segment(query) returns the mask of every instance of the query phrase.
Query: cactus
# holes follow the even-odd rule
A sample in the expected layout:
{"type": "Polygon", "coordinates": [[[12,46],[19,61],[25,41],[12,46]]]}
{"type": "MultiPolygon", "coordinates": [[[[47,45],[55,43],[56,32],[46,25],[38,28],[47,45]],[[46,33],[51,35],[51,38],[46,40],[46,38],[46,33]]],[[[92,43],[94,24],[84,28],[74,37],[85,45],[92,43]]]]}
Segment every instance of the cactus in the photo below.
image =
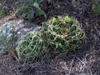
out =
{"type": "Polygon", "coordinates": [[[42,56],[45,54],[46,50],[45,44],[46,46],[44,39],[43,41],[43,37],[41,33],[42,32],[35,32],[34,31],[27,33],[21,40],[21,42],[20,40],[16,49],[18,54],[19,59],[22,61],[31,61],[35,62],[36,61],[40,61],[42,56]]]}
{"type": "Polygon", "coordinates": [[[18,54],[19,59],[23,61],[40,61],[42,56],[47,55],[47,58],[52,58],[50,57],[56,54],[57,55],[61,54],[65,56],[65,54],[69,52],[70,51],[74,51],[79,50],[82,45],[82,43],[84,40],[85,34],[81,27],[79,22],[75,19],[71,17],[71,18],[67,16],[68,17],[58,17],[58,19],[60,21],[55,22],[54,19],[57,19],[56,17],[49,20],[45,22],[43,22],[43,26],[41,30],[37,32],[31,31],[33,32],[30,32],[24,36],[21,40],[21,42],[20,40],[16,49],[18,54]],[[47,48],[49,48],[51,49],[47,51],[47,48]],[[68,22],[67,20],[68,18],[68,22]]]}
{"type": "Polygon", "coordinates": [[[58,53],[58,54],[61,53],[67,53],[69,51],[74,51],[79,49],[82,45],[81,45],[84,39],[84,32],[80,26],[80,23],[75,19],[73,19],[67,22],[67,21],[68,15],[67,18],[61,17],[60,16],[61,21],[58,21],[60,22],[55,24],[53,21],[53,19],[51,19],[45,22],[43,22],[43,26],[42,30],[41,30],[47,39],[48,40],[47,44],[48,42],[50,49],[51,47],[51,53],[55,54],[58,53]]]}

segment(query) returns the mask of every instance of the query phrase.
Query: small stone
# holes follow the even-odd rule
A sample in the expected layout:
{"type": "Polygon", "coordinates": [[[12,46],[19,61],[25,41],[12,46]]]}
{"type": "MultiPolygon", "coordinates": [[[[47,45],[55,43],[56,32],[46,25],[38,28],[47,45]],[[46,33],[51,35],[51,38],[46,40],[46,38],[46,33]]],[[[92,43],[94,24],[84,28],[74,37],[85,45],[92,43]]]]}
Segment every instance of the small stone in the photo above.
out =
{"type": "Polygon", "coordinates": [[[73,12],[74,15],[78,13],[77,12],[73,12]]]}
{"type": "Polygon", "coordinates": [[[8,51],[0,50],[0,54],[7,55],[8,55],[8,51]]]}

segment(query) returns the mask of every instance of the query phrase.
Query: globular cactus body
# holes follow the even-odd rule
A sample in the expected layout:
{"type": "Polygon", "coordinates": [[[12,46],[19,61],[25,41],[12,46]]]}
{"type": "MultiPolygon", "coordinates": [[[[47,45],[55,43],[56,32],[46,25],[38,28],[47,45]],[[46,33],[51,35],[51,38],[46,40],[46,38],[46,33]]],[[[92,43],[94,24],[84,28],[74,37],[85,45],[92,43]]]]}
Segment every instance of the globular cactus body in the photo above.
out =
{"type": "MultiPolygon", "coordinates": [[[[65,18],[64,17],[60,17],[61,21],[59,21],[59,23],[54,24],[54,23],[51,18],[50,20],[49,20],[43,23],[44,25],[42,29],[42,31],[47,39],[47,41],[50,47],[52,52],[55,53],[53,52],[60,53],[67,53],[69,51],[74,51],[80,48],[82,43],[84,39],[84,32],[80,26],[80,23],[75,19],[73,19],[69,21],[65,22],[65,18]]],[[[68,16],[66,19],[67,21],[68,16]]]]}
{"type": "Polygon", "coordinates": [[[18,55],[19,59],[22,61],[40,61],[43,54],[44,55],[46,51],[45,49],[46,47],[45,46],[45,42],[44,42],[42,34],[39,32],[33,32],[35,31],[31,32],[25,35],[18,44],[17,48],[16,48],[18,55]]]}

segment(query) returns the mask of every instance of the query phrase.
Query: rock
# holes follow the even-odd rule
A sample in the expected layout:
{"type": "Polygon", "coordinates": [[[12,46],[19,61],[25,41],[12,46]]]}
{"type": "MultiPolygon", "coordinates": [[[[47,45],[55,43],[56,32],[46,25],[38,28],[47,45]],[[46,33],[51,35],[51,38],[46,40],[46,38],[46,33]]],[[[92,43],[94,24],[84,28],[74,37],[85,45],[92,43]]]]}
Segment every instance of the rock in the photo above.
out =
{"type": "Polygon", "coordinates": [[[8,51],[0,50],[0,55],[8,55],[9,54],[8,51]]]}
{"type": "MultiPolygon", "coordinates": [[[[2,29],[2,28],[5,28],[1,31],[6,32],[2,34],[6,35],[5,37],[7,39],[8,38],[8,41],[10,41],[10,38],[12,37],[12,33],[14,33],[14,36],[15,36],[15,42],[18,42],[19,39],[22,38],[25,34],[27,34],[28,32],[31,32],[31,31],[39,31],[41,29],[41,26],[39,26],[35,24],[28,23],[26,21],[23,20],[12,20],[12,21],[7,22],[7,23],[3,24],[0,28],[2,29]],[[9,32],[7,31],[7,28],[8,28],[9,32]],[[8,34],[6,35],[6,33],[8,34]],[[8,37],[9,34],[9,37],[8,37]],[[14,31],[14,32],[13,31],[14,31]]],[[[0,34],[1,34],[1,33],[0,34]]],[[[1,40],[2,40],[2,39],[1,40]]],[[[4,48],[3,49],[4,49],[4,48]]]]}
{"type": "Polygon", "coordinates": [[[14,29],[10,28],[11,24],[9,23],[5,24],[3,24],[0,28],[0,49],[5,49],[9,47],[10,49],[11,44],[10,43],[12,35],[11,31],[14,29]]]}
{"type": "Polygon", "coordinates": [[[35,24],[32,24],[28,23],[23,20],[12,20],[14,21],[9,21],[10,25],[11,23],[11,28],[13,28],[15,32],[15,41],[18,41],[16,40],[22,37],[26,34],[31,31],[39,31],[41,28],[42,27],[35,24]]]}

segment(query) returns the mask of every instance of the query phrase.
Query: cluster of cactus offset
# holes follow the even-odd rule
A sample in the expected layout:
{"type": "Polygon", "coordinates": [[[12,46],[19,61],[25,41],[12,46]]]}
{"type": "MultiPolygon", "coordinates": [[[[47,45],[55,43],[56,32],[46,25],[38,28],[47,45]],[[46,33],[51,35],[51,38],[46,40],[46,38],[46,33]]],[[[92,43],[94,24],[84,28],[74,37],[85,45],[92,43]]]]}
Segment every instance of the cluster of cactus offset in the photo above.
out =
{"type": "Polygon", "coordinates": [[[47,44],[50,50],[49,52],[51,52],[48,54],[60,54],[60,53],[64,54],[68,52],[69,51],[74,51],[79,49],[82,45],[81,45],[84,39],[84,32],[80,26],[80,23],[75,19],[71,17],[65,16],[67,17],[61,17],[57,16],[45,22],[43,22],[43,26],[41,30],[37,32],[32,32],[26,35],[25,36],[19,43],[18,47],[18,51],[20,59],[25,60],[31,60],[35,59],[36,60],[40,60],[40,57],[44,55],[47,51],[46,48],[47,50],[47,44]]]}

